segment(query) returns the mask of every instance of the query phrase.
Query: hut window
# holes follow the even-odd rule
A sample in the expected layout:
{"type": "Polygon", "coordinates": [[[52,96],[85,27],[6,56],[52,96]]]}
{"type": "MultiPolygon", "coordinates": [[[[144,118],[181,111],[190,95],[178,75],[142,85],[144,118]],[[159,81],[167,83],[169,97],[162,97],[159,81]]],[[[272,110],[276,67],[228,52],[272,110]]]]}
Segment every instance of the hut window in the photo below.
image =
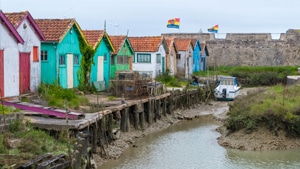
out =
{"type": "Polygon", "coordinates": [[[79,55],[74,55],[74,65],[79,65],[79,55]]]}
{"type": "Polygon", "coordinates": [[[156,54],[156,63],[161,63],[161,54],[156,54]]]}
{"type": "Polygon", "coordinates": [[[123,64],[129,64],[129,61],[128,56],[124,56],[123,59],[123,64]]]}
{"type": "Polygon", "coordinates": [[[46,51],[41,51],[41,55],[40,58],[41,56],[41,61],[48,61],[48,52],[46,51]]]}
{"type": "Polygon", "coordinates": [[[64,55],[60,55],[59,60],[59,65],[65,65],[65,56],[64,55]]]}
{"type": "Polygon", "coordinates": [[[33,60],[34,62],[38,62],[39,61],[38,52],[38,48],[39,50],[38,46],[33,46],[33,60]]]}
{"type": "Polygon", "coordinates": [[[117,59],[117,64],[123,64],[123,60],[124,56],[118,56],[117,59]]]}
{"type": "Polygon", "coordinates": [[[128,64],[128,56],[118,56],[117,59],[117,64],[128,64]]]}
{"type": "Polygon", "coordinates": [[[137,54],[137,62],[140,63],[151,63],[151,54],[137,54]]]}
{"type": "Polygon", "coordinates": [[[105,52],[104,57],[104,61],[107,61],[107,54],[105,52]]]}

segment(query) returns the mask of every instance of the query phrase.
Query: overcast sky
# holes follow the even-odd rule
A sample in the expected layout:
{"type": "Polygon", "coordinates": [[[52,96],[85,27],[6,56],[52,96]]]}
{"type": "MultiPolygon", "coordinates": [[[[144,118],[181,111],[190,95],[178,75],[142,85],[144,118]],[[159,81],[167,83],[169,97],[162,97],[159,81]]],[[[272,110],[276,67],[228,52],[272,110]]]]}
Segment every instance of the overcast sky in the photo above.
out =
{"type": "Polygon", "coordinates": [[[300,29],[300,0],[221,0],[148,0],[52,0],[0,0],[0,6],[3,12],[12,12],[29,11],[34,18],[39,19],[51,18],[49,19],[75,18],[83,30],[103,29],[106,21],[106,29],[109,35],[124,35],[128,32],[128,36],[152,36],[161,35],[161,33],[198,33],[201,29],[203,33],[207,33],[207,29],[217,24],[219,25],[219,32],[217,37],[227,33],[284,33],[289,29],[300,29]],[[166,28],[167,21],[176,17],[180,17],[180,29],[166,28]]]}

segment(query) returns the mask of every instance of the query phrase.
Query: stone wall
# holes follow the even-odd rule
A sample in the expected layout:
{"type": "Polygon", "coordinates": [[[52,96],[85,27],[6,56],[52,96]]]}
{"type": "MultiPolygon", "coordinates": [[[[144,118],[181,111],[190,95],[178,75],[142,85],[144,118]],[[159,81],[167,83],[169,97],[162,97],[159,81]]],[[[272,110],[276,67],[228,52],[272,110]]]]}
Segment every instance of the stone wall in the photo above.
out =
{"type": "Polygon", "coordinates": [[[162,34],[162,36],[170,37],[185,38],[200,38],[201,41],[206,41],[209,54],[207,61],[207,66],[290,66],[295,66],[300,65],[300,35],[299,30],[290,30],[281,34],[279,39],[272,39],[271,34],[269,33],[227,33],[225,39],[219,39],[215,38],[215,34],[209,33],[182,33],[162,34]]]}
{"type": "Polygon", "coordinates": [[[18,120],[22,121],[24,116],[22,113],[13,113],[9,114],[6,114],[5,116],[1,114],[0,117],[0,133],[3,133],[5,130],[5,128],[7,132],[9,128],[9,125],[16,120],[18,120]]]}

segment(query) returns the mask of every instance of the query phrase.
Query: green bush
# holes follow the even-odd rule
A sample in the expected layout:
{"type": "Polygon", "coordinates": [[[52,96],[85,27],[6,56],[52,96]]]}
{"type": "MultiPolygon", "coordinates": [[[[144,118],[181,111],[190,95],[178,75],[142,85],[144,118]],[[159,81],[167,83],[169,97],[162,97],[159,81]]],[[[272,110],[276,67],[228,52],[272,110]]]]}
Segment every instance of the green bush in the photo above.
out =
{"type": "Polygon", "coordinates": [[[39,93],[42,99],[48,101],[48,106],[51,106],[61,108],[66,108],[66,106],[73,109],[79,109],[80,105],[84,105],[88,103],[88,99],[87,99],[76,94],[76,91],[73,89],[63,89],[61,86],[57,85],[51,85],[41,84],[38,90],[39,93]]]}
{"type": "Polygon", "coordinates": [[[18,147],[20,153],[30,153],[35,155],[39,155],[44,154],[50,152],[55,152],[60,151],[67,152],[67,147],[66,145],[62,143],[58,143],[58,141],[51,137],[49,133],[41,130],[35,129],[30,128],[29,130],[21,135],[21,142],[18,147]]]}
{"type": "Polygon", "coordinates": [[[181,86],[181,81],[178,79],[172,76],[167,73],[165,73],[155,78],[156,81],[163,82],[161,83],[168,85],[166,86],[175,87],[181,87],[182,85],[181,86]]]}
{"type": "Polygon", "coordinates": [[[284,84],[286,83],[286,77],[289,75],[297,75],[298,73],[298,67],[296,66],[257,66],[253,67],[247,66],[237,66],[233,67],[227,66],[220,66],[217,71],[218,76],[219,75],[228,75],[238,77],[242,82],[243,80],[243,86],[268,86],[275,85],[279,83],[284,84]]]}
{"type": "Polygon", "coordinates": [[[5,147],[6,143],[5,135],[0,135],[0,154],[6,154],[8,150],[6,146],[5,147]]]}
{"type": "Polygon", "coordinates": [[[12,132],[17,132],[21,130],[21,124],[20,120],[16,120],[18,119],[14,120],[10,123],[9,127],[9,131],[12,132]]]}
{"type": "Polygon", "coordinates": [[[235,131],[243,129],[248,132],[255,130],[259,124],[265,127],[271,131],[277,132],[280,128],[285,130],[288,136],[296,137],[300,137],[300,108],[299,104],[300,100],[300,86],[291,86],[287,87],[282,85],[277,85],[272,87],[267,90],[259,90],[255,92],[250,93],[246,96],[240,97],[235,100],[230,106],[230,112],[228,113],[229,117],[224,124],[226,128],[232,131],[235,131]]]}

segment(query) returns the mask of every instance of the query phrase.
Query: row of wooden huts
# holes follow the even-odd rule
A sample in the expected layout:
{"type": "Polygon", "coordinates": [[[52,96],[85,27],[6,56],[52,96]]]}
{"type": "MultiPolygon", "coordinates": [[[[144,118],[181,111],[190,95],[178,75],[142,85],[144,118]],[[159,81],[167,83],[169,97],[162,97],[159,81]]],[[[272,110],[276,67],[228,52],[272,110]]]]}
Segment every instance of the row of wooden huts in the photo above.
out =
{"type": "Polygon", "coordinates": [[[82,30],[77,22],[74,18],[68,19],[34,19],[28,11],[5,13],[0,10],[0,19],[2,24],[0,26],[0,97],[10,97],[17,96],[24,93],[36,91],[41,83],[50,84],[57,83],[64,88],[76,88],[79,84],[78,72],[80,71],[80,64],[82,64],[81,43],[84,43],[92,47],[95,51],[93,62],[90,73],[90,83],[99,83],[103,84],[103,89],[108,88],[110,80],[115,78],[115,73],[119,71],[126,71],[130,70],[142,72],[150,72],[152,78],[168,71],[172,75],[179,75],[188,78],[194,72],[205,70],[206,66],[206,59],[208,52],[206,44],[198,39],[172,38],[161,36],[154,36],[132,37],[125,35],[108,35],[105,29],[101,30],[82,30]]]}

